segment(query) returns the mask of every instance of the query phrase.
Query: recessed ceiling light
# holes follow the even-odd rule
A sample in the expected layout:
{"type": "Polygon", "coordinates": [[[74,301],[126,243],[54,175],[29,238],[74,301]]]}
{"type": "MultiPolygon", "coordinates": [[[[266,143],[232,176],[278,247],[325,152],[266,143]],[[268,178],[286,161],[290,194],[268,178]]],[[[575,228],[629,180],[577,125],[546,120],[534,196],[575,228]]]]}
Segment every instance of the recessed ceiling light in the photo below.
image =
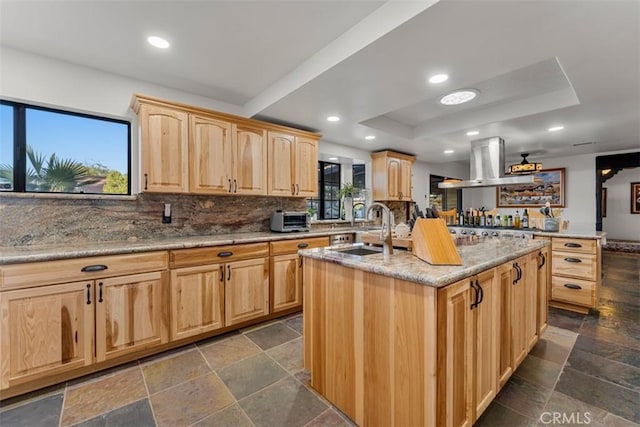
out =
{"type": "Polygon", "coordinates": [[[548,131],[551,132],[559,131],[564,129],[564,126],[555,126],[550,128],[549,127],[548,131]]]}
{"type": "Polygon", "coordinates": [[[336,161],[339,159],[336,157],[330,157],[329,160],[332,161],[336,161]]]}
{"type": "Polygon", "coordinates": [[[444,150],[444,154],[450,154],[454,153],[454,150],[448,149],[446,150],[444,150]]]}
{"type": "Polygon", "coordinates": [[[457,105],[468,102],[474,99],[478,95],[479,91],[472,89],[465,89],[459,90],[448,94],[444,96],[440,99],[440,103],[447,105],[457,105]]]}
{"type": "Polygon", "coordinates": [[[331,122],[336,122],[340,120],[340,117],[336,116],[329,116],[328,115],[327,120],[331,122]]]}
{"type": "Polygon", "coordinates": [[[168,48],[170,47],[170,43],[165,39],[157,36],[151,36],[147,38],[148,43],[157,48],[164,49],[168,48]]]}
{"type": "Polygon", "coordinates": [[[374,140],[376,137],[373,135],[369,135],[364,137],[366,138],[364,139],[369,140],[374,140]]]}
{"type": "Polygon", "coordinates": [[[430,77],[429,80],[430,83],[435,84],[441,83],[449,79],[447,74],[437,74],[430,77]]]}
{"type": "Polygon", "coordinates": [[[479,134],[479,131],[473,130],[475,131],[469,131],[465,134],[468,136],[474,136],[479,134]]]}

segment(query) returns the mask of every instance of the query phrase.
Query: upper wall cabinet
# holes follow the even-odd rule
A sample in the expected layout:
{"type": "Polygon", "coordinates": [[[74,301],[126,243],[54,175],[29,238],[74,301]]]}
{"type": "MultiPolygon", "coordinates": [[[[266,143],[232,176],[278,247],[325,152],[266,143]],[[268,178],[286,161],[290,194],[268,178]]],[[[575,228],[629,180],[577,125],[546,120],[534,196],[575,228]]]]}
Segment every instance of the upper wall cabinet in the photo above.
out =
{"type": "Polygon", "coordinates": [[[188,113],[167,107],[142,104],[138,112],[141,131],[141,156],[142,160],[141,181],[143,191],[156,192],[172,192],[177,193],[189,191],[189,176],[188,167],[189,163],[188,144],[188,113]]]}
{"type": "Polygon", "coordinates": [[[142,164],[141,179],[143,191],[202,194],[231,194],[309,197],[317,194],[317,141],[321,135],[259,121],[170,102],[135,94],[131,106],[138,115],[141,132],[141,150],[142,164]]]}
{"type": "Polygon", "coordinates": [[[306,197],[314,197],[317,193],[317,139],[301,136],[297,136],[280,132],[268,131],[268,154],[269,164],[268,193],[272,195],[306,197]]]}
{"type": "Polygon", "coordinates": [[[412,201],[412,165],[415,161],[415,157],[409,155],[387,151],[372,153],[373,167],[373,201],[412,201]]]}

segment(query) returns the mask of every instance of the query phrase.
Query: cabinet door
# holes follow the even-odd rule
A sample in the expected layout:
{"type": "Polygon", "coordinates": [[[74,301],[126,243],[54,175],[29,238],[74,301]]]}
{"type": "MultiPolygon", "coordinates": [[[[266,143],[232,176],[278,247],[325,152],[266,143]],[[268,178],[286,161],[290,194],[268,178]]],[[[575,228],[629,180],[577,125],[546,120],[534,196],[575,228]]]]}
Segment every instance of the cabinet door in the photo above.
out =
{"type": "Polygon", "coordinates": [[[472,312],[470,307],[472,302],[469,278],[438,291],[438,329],[443,332],[438,334],[438,352],[443,354],[439,354],[437,359],[445,365],[437,367],[440,373],[439,382],[443,383],[445,392],[439,396],[437,422],[438,426],[471,426],[473,422],[472,416],[472,404],[473,334],[471,318],[472,312]]]}
{"type": "Polygon", "coordinates": [[[96,357],[99,362],[167,343],[169,334],[168,319],[167,271],[111,278],[96,281],[96,357]]]}
{"type": "Polygon", "coordinates": [[[195,193],[229,193],[233,191],[232,162],[232,148],[231,127],[230,123],[199,116],[190,116],[190,135],[189,142],[190,164],[190,192],[195,193]]]}
{"type": "Polygon", "coordinates": [[[275,312],[302,306],[302,279],[301,258],[296,254],[289,254],[287,255],[280,255],[271,257],[271,266],[270,270],[271,278],[271,293],[270,297],[271,303],[271,312],[275,312]]]}
{"type": "Polygon", "coordinates": [[[188,117],[186,113],[168,108],[148,105],[141,105],[139,113],[139,121],[141,129],[141,154],[142,168],[141,185],[143,191],[154,192],[170,192],[177,193],[189,191],[188,161],[188,117]]]}
{"type": "Polygon", "coordinates": [[[527,300],[527,260],[526,256],[517,259],[513,264],[519,266],[521,273],[517,273],[512,282],[513,284],[511,291],[511,319],[512,323],[511,328],[511,340],[513,363],[514,371],[526,356],[528,351],[527,322],[527,305],[531,305],[527,300]]]}
{"type": "Polygon", "coordinates": [[[225,325],[228,326],[269,314],[269,287],[268,258],[260,258],[234,262],[225,264],[225,325]]]}
{"type": "Polygon", "coordinates": [[[497,267],[497,271],[499,287],[499,312],[501,326],[499,330],[499,358],[498,373],[499,387],[503,387],[514,371],[512,345],[512,296],[513,282],[516,273],[512,262],[508,262],[497,267]]]}
{"type": "Polygon", "coordinates": [[[317,195],[317,188],[318,180],[317,167],[318,163],[317,158],[317,141],[310,138],[300,137],[296,137],[296,143],[294,153],[294,178],[293,182],[295,186],[295,195],[302,197],[313,197],[317,195]]]}
{"type": "Polygon", "coordinates": [[[538,336],[539,338],[547,327],[548,323],[548,304],[550,280],[550,270],[549,265],[550,261],[549,256],[549,251],[547,247],[540,249],[537,258],[537,275],[538,301],[537,328],[538,336]]]}
{"type": "Polygon", "coordinates": [[[0,293],[0,347],[0,390],[29,381],[50,376],[91,364],[93,359],[94,302],[93,291],[93,282],[83,282],[46,286],[0,293]]]}
{"type": "Polygon", "coordinates": [[[213,264],[204,266],[178,269],[171,272],[171,340],[176,340],[222,328],[224,324],[224,264],[213,264]]]}
{"type": "Polygon", "coordinates": [[[400,200],[408,201],[412,200],[412,163],[407,160],[400,160],[400,173],[399,192],[400,200]]]}
{"type": "Polygon", "coordinates": [[[474,385],[474,415],[473,420],[477,420],[498,393],[498,369],[500,345],[499,340],[500,322],[499,297],[499,284],[497,272],[493,269],[477,275],[477,284],[481,291],[478,305],[472,311],[473,315],[474,347],[473,355],[475,360],[473,365],[474,385]]]}
{"type": "Polygon", "coordinates": [[[268,195],[292,196],[295,192],[293,178],[293,164],[295,137],[291,135],[274,132],[268,132],[268,195]]]}
{"type": "Polygon", "coordinates": [[[523,267],[523,276],[525,280],[525,330],[524,330],[526,346],[526,352],[528,353],[538,340],[538,291],[539,293],[537,280],[538,274],[537,252],[529,254],[526,258],[526,263],[523,267]]]}
{"type": "Polygon", "coordinates": [[[263,129],[234,124],[232,128],[233,142],[233,189],[235,193],[242,194],[263,195],[267,195],[267,132],[263,129]]]}
{"type": "Polygon", "coordinates": [[[388,200],[400,200],[401,196],[402,168],[402,162],[400,159],[392,158],[387,158],[387,194],[388,200]]]}

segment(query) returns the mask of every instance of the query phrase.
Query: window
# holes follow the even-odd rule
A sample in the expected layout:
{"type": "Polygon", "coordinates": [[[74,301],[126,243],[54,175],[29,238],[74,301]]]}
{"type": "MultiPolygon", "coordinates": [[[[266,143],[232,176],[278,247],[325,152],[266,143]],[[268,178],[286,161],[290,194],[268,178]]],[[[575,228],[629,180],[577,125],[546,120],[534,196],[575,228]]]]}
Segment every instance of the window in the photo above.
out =
{"type": "Polygon", "coordinates": [[[354,209],[353,213],[355,219],[364,219],[366,211],[366,193],[365,164],[352,164],[352,181],[355,188],[359,190],[353,200],[353,205],[354,209]]]}
{"type": "Polygon", "coordinates": [[[438,188],[438,183],[442,182],[447,178],[435,175],[430,175],[430,207],[435,206],[440,211],[453,209],[455,208],[458,212],[462,211],[462,189],[444,189],[438,188]]]}
{"type": "Polygon", "coordinates": [[[130,122],[76,113],[0,100],[0,190],[17,192],[115,194],[130,194],[130,122]]]}
{"type": "Polygon", "coordinates": [[[309,199],[307,203],[307,207],[311,214],[317,214],[317,219],[340,219],[340,201],[339,197],[340,183],[340,164],[318,161],[318,183],[319,193],[317,199],[309,199]]]}

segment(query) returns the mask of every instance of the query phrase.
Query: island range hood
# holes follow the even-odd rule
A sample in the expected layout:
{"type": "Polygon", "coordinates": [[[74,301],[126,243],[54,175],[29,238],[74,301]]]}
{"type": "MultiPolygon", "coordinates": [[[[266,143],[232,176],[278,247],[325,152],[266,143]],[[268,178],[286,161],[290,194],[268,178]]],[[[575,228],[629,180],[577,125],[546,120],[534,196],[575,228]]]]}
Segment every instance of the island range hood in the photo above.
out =
{"type": "Polygon", "coordinates": [[[462,188],[487,187],[516,184],[534,184],[534,174],[522,175],[505,175],[505,165],[504,140],[498,136],[489,138],[471,141],[470,180],[454,180],[448,179],[443,182],[438,184],[438,188],[462,188]]]}

